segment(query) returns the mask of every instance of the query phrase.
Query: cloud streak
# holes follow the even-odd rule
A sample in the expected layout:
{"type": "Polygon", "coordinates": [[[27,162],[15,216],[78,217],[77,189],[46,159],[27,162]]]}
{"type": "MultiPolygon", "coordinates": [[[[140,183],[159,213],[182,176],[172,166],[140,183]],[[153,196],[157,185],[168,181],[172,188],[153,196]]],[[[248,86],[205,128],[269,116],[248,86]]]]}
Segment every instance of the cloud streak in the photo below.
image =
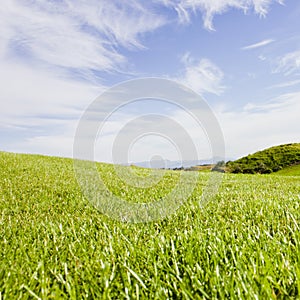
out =
{"type": "Polygon", "coordinates": [[[241,49],[243,50],[249,50],[258,48],[266,46],[274,42],[276,40],[271,39],[268,39],[264,40],[260,42],[246,46],[241,49]]]}
{"type": "Polygon", "coordinates": [[[283,88],[291,87],[296,85],[300,84],[300,79],[298,80],[294,80],[286,82],[278,83],[280,84],[273,85],[267,88],[268,89],[283,88]]]}

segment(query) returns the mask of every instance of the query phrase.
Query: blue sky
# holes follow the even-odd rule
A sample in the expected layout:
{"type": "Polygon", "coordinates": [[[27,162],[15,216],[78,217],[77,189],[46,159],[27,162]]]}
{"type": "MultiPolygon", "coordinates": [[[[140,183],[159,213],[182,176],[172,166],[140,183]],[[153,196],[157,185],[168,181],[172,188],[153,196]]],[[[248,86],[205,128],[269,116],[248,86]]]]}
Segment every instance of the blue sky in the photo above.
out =
{"type": "MultiPolygon", "coordinates": [[[[300,87],[300,2],[296,0],[202,0],[104,1],[93,0],[89,1],[3,0],[0,9],[0,75],[1,83],[0,96],[1,102],[0,121],[1,151],[37,153],[71,157],[75,131],[80,117],[89,104],[100,94],[108,88],[125,80],[144,77],[159,77],[175,80],[193,89],[205,99],[216,115],[223,131],[227,158],[235,158],[273,145],[299,141],[300,87]]],[[[167,159],[174,160],[179,158],[165,140],[148,136],[144,141],[140,140],[129,156],[136,161],[148,160],[151,155],[160,155],[167,159]]],[[[110,149],[116,135],[123,125],[142,111],[129,109],[108,122],[105,137],[101,142],[110,149]]],[[[208,153],[205,149],[202,132],[197,134],[195,126],[181,111],[171,111],[170,116],[181,122],[194,139],[199,151],[199,158],[207,158],[208,153]]],[[[111,161],[109,150],[96,158],[102,161],[111,161]]],[[[141,108],[144,113],[150,108],[145,105],[141,108]]],[[[162,110],[157,104],[156,110],[162,110]]]]}

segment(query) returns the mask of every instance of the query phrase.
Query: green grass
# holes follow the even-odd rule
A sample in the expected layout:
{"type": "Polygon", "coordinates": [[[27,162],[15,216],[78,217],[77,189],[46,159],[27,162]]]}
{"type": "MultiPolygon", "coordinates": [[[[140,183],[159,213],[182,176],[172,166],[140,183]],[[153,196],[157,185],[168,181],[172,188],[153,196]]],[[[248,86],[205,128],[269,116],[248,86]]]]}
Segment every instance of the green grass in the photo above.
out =
{"type": "Polygon", "coordinates": [[[300,164],[296,165],[288,167],[287,167],[275,173],[272,173],[272,174],[288,176],[300,176],[300,164]]]}
{"type": "MultiPolygon", "coordinates": [[[[300,293],[300,185],[299,178],[291,176],[246,175],[226,174],[216,197],[203,208],[198,207],[202,191],[210,173],[201,173],[198,184],[192,196],[175,214],[161,221],[144,224],[121,223],[101,214],[84,199],[74,176],[72,160],[37,156],[0,153],[0,299],[201,299],[297,299],[300,293]]],[[[166,172],[164,178],[165,184],[158,185],[156,189],[134,189],[117,180],[110,165],[99,165],[112,192],[126,195],[127,200],[144,202],[149,200],[150,195],[160,197],[164,195],[168,186],[172,188],[178,172],[166,172]]],[[[143,177],[149,174],[138,169],[143,177]]]]}

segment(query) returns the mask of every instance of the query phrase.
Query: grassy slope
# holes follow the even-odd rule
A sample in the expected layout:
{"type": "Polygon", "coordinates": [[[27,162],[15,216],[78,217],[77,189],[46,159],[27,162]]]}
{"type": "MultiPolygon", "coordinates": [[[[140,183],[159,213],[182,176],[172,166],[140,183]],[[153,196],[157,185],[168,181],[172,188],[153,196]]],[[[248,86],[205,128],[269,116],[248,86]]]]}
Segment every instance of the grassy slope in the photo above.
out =
{"type": "Polygon", "coordinates": [[[278,175],[291,176],[300,176],[300,163],[299,165],[295,165],[293,166],[287,167],[275,173],[271,173],[274,175],[278,175]]]}
{"type": "Polygon", "coordinates": [[[269,173],[276,172],[280,170],[290,166],[296,163],[300,163],[300,143],[296,143],[292,144],[281,145],[269,148],[255,153],[239,159],[233,162],[227,163],[227,171],[234,173],[269,173]]]}
{"type": "MultiPolygon", "coordinates": [[[[222,185],[215,199],[200,209],[198,204],[203,186],[210,174],[202,174],[194,194],[174,215],[162,221],[139,225],[120,223],[98,213],[82,196],[73,174],[72,160],[35,156],[0,153],[0,298],[5,299],[79,299],[83,298],[114,299],[162,299],[173,298],[196,299],[210,298],[253,299],[282,299],[288,297],[300,297],[300,234],[299,230],[300,214],[300,184],[298,178],[278,176],[256,176],[225,174],[222,185]]],[[[111,182],[111,188],[117,193],[123,190],[127,197],[146,202],[154,189],[147,191],[127,189],[122,186],[114,185],[115,179],[108,175],[106,180],[111,182]]],[[[156,191],[159,195],[164,186],[159,186],[156,191]]]]}

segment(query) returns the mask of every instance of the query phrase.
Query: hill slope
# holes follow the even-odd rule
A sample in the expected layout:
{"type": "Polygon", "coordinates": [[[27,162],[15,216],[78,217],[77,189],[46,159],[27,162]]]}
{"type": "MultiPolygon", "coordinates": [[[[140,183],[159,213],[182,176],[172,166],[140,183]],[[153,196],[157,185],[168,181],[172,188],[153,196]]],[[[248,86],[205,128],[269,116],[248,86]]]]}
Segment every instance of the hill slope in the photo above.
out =
{"type": "Polygon", "coordinates": [[[277,172],[271,173],[275,175],[290,176],[300,176],[300,164],[296,164],[298,165],[292,165],[294,166],[287,167],[277,172]]]}
{"type": "Polygon", "coordinates": [[[233,173],[247,173],[251,174],[258,173],[265,174],[269,173],[276,172],[285,168],[300,164],[300,143],[295,143],[293,144],[289,144],[281,145],[269,148],[255,153],[239,159],[235,161],[227,163],[227,171],[233,173]]]}

